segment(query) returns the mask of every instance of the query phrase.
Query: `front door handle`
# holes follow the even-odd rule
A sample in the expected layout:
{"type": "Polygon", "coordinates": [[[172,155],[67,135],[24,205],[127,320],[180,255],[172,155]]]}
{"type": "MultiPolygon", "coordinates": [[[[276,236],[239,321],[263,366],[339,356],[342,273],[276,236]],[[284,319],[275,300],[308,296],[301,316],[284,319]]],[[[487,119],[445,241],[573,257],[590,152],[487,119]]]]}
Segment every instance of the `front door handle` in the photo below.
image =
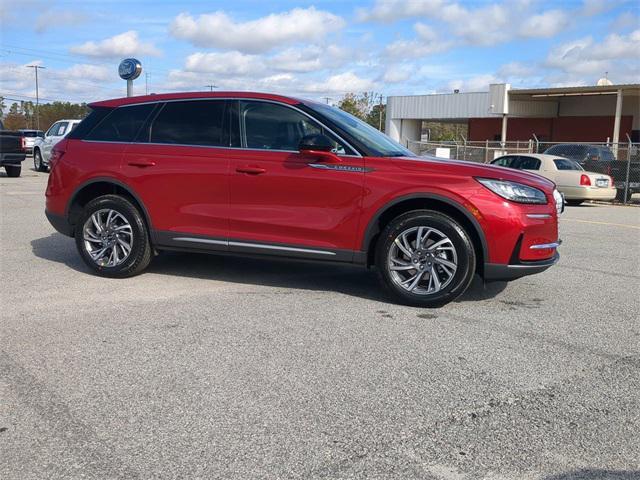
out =
{"type": "Polygon", "coordinates": [[[132,161],[127,163],[129,164],[127,165],[142,168],[151,167],[156,165],[156,163],[152,161],[132,161]]]}
{"type": "Polygon", "coordinates": [[[249,174],[253,175],[257,175],[261,174],[266,173],[266,169],[258,167],[252,167],[248,166],[246,167],[240,167],[236,168],[236,172],[241,173],[249,174]]]}

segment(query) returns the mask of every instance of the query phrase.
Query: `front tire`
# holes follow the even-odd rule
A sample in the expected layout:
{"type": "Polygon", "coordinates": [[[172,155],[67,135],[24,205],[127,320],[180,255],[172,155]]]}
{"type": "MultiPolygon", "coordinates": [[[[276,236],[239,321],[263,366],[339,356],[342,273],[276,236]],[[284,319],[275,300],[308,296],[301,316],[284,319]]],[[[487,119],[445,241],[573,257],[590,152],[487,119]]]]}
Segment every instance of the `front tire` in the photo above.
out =
{"type": "Polygon", "coordinates": [[[35,149],[33,154],[34,168],[37,172],[42,172],[46,171],[46,167],[44,166],[42,157],[41,153],[39,149],[35,149]]]}
{"type": "Polygon", "coordinates": [[[4,167],[7,175],[9,177],[15,178],[16,177],[20,177],[21,173],[21,166],[13,166],[7,165],[4,167]]]}
{"type": "Polygon", "coordinates": [[[376,265],[383,285],[400,303],[421,307],[438,307],[450,302],[466,291],[472,281],[476,265],[476,255],[470,236],[460,224],[450,217],[439,212],[427,210],[416,210],[401,215],[389,223],[383,231],[377,244],[376,253],[376,265]]]}
{"type": "Polygon", "coordinates": [[[149,264],[152,258],[152,249],[149,239],[149,232],[142,214],[128,199],[117,195],[105,195],[90,201],[85,207],[75,226],[75,236],[76,246],[83,260],[93,271],[102,276],[116,278],[124,278],[134,276],[142,272],[149,264]]]}

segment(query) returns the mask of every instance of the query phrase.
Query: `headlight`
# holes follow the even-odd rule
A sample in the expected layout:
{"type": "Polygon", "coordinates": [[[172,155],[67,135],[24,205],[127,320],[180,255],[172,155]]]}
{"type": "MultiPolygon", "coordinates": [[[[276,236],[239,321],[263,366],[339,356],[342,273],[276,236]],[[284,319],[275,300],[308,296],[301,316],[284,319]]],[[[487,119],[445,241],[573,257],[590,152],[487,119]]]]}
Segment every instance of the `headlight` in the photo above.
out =
{"type": "Polygon", "coordinates": [[[478,181],[484,186],[498,195],[513,202],[529,204],[547,204],[547,199],[543,191],[529,186],[514,182],[482,178],[477,178],[478,181]]]}

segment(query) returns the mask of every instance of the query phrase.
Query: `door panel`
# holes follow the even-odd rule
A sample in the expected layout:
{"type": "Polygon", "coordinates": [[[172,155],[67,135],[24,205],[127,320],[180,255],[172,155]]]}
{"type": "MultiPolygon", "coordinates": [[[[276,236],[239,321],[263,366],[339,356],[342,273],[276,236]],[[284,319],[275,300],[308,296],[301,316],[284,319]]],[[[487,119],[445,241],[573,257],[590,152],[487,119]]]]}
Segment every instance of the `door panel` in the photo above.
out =
{"type": "Polygon", "coordinates": [[[154,230],[195,234],[226,239],[228,227],[228,179],[229,151],[225,149],[171,145],[133,144],[126,149],[122,164],[123,173],[126,177],[147,208],[154,230]]]}
{"type": "Polygon", "coordinates": [[[231,157],[230,209],[229,235],[231,239],[249,240],[259,242],[322,247],[332,249],[356,250],[356,239],[364,181],[362,157],[342,157],[341,166],[355,167],[355,171],[313,167],[309,164],[324,165],[316,158],[298,153],[249,150],[235,150],[231,157]],[[247,167],[263,170],[262,173],[245,173],[240,171],[247,167]]]}

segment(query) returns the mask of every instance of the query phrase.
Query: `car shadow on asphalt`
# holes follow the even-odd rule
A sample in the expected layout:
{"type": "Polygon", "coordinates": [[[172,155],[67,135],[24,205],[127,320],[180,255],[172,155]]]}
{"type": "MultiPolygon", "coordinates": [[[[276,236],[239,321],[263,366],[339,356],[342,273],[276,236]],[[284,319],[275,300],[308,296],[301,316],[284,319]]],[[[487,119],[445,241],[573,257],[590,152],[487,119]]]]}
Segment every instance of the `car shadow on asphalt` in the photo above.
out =
{"type": "MultiPolygon", "coordinates": [[[[388,302],[392,301],[379,283],[375,271],[351,265],[333,264],[308,261],[295,261],[271,258],[175,252],[163,252],[154,258],[146,272],[162,275],[197,278],[243,284],[321,291],[333,291],[370,300],[388,302]]],[[[57,233],[53,233],[46,237],[32,240],[31,245],[34,255],[46,260],[63,264],[79,272],[92,274],[83,262],[78,254],[73,240],[57,233]]],[[[481,301],[493,298],[505,289],[507,282],[495,282],[486,284],[476,275],[470,287],[456,302],[468,302],[481,301]]]]}

